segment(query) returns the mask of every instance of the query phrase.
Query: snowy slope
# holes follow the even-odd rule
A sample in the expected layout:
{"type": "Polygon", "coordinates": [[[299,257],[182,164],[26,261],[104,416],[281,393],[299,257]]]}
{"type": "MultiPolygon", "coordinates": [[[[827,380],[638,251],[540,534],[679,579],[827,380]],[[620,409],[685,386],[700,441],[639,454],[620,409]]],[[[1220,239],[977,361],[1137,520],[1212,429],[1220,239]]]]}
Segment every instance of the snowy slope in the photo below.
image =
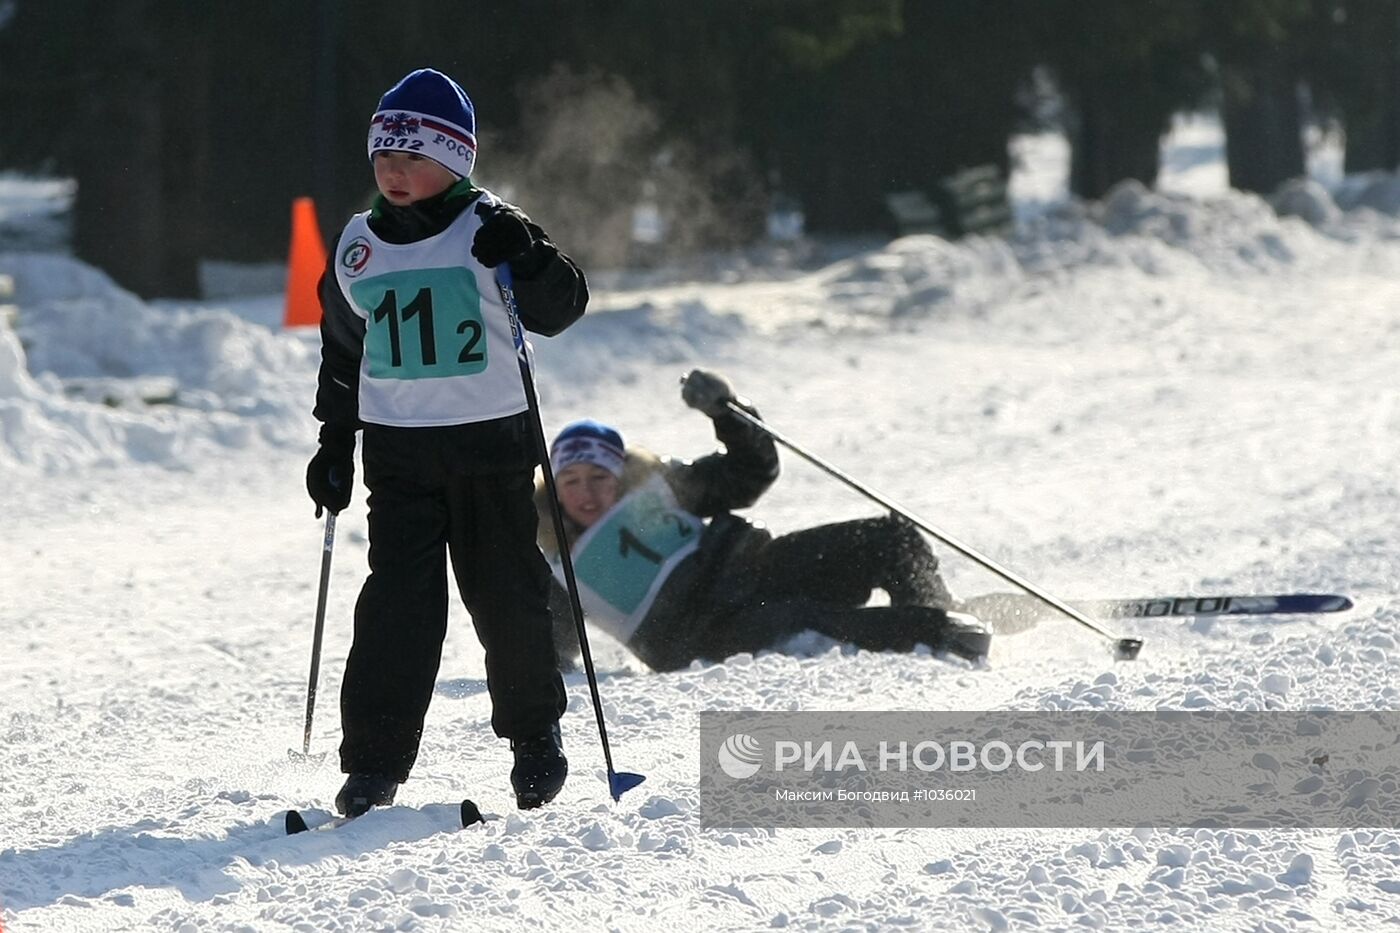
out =
{"type": "MultiPolygon", "coordinates": [[[[999,642],[983,668],[939,657],[876,655],[805,638],[793,650],[665,675],[644,674],[613,644],[596,645],[616,763],[650,778],[616,805],[608,799],[584,681],[572,675],[565,738],[575,774],[556,805],[518,814],[506,789],[510,753],[490,732],[480,650],[457,606],[419,763],[397,806],[330,833],[285,839],[278,828],[287,807],[325,810],[338,785],[336,697],[367,547],[362,496],[340,522],[314,744],[329,760],[298,771],[285,753],[299,743],[321,531],[300,482],[311,449],[315,340],[270,329],[278,299],[243,305],[145,305],[72,260],[53,254],[0,254],[20,293],[18,335],[0,330],[0,618],[6,686],[0,706],[0,767],[8,789],[0,817],[0,919],[6,930],[543,929],[1106,928],[1176,922],[1186,929],[1367,929],[1400,918],[1400,832],[1379,831],[939,830],[716,832],[698,828],[696,713],[706,709],[1269,709],[1396,708],[1400,492],[1400,234],[1391,179],[1352,180],[1319,228],[1218,188],[1218,134],[1190,122],[1176,139],[1216,154],[1181,153],[1159,196],[1129,187],[1092,209],[1058,202],[1052,173],[1032,165],[1018,180],[1025,224],[1009,242],[907,238],[813,272],[603,292],[577,328],[537,346],[547,430],[585,414],[611,419],[628,438],[669,454],[698,455],[712,448],[706,422],[680,405],[676,376],[695,364],[726,371],[776,428],[1062,597],[1293,589],[1351,592],[1356,611],[1319,619],[1117,623],[1148,643],[1137,663],[1115,663],[1083,629],[1059,622],[999,642]],[[459,797],[473,796],[492,819],[484,826],[453,832],[459,797]]],[[[875,513],[875,507],[791,456],[784,476],[755,512],[776,531],[875,513]]],[[[955,591],[1002,589],[991,575],[952,555],[944,564],[955,591]]],[[[1026,140],[1027,158],[1062,155],[1051,140],[1026,140]]]]}

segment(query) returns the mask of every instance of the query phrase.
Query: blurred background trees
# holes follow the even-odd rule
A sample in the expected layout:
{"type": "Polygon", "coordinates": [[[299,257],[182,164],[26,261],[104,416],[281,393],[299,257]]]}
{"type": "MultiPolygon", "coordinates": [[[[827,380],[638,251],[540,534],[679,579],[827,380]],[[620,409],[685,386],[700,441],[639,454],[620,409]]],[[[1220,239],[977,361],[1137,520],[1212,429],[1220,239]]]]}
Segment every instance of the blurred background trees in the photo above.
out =
{"type": "Polygon", "coordinates": [[[1062,102],[1058,121],[1072,143],[1071,190],[1094,199],[1125,178],[1154,183],[1161,137],[1175,112],[1208,108],[1222,115],[1232,186],[1264,193],[1304,171],[1303,126],[1325,120],[1345,130],[1347,170],[1394,170],[1400,162],[1400,0],[713,0],[697,4],[659,4],[652,0],[403,0],[390,6],[369,0],[207,1],[0,0],[0,90],[8,119],[0,133],[0,167],[75,177],[74,250],[141,295],[194,295],[200,260],[275,261],[285,247],[290,200],[314,195],[327,236],[374,194],[364,148],[365,125],[380,94],[409,69],[429,64],[457,77],[477,104],[480,182],[517,198],[579,258],[592,265],[619,266],[638,260],[638,210],[655,219],[650,258],[745,245],[761,238],[773,203],[797,205],[813,234],[894,233],[890,194],[913,191],[946,205],[945,180],[964,169],[987,165],[1009,175],[1008,138],[1043,121],[1030,90],[1052,84],[1062,102]]]}

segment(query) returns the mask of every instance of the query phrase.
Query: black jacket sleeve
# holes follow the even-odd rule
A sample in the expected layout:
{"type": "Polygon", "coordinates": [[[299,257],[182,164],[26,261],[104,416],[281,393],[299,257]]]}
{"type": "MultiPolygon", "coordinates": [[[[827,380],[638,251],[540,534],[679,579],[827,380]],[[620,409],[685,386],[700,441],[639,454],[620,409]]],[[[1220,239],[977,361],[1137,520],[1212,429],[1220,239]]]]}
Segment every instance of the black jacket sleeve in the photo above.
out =
{"type": "Polygon", "coordinates": [[[526,222],[535,239],[534,254],[524,271],[511,264],[515,273],[514,290],[522,325],[529,331],[546,336],[555,336],[579,319],[585,311],[589,296],[586,278],[574,261],[555,246],[540,227],[532,222],[526,222]]]}
{"type": "MultiPolygon", "coordinates": [[[[700,517],[712,517],[723,512],[752,505],[780,475],[777,450],[772,437],[730,411],[713,419],[716,437],[725,447],[724,451],[707,455],[689,463],[672,463],[667,476],[681,506],[700,517]]],[[[741,401],[739,406],[757,416],[756,409],[741,401]]]]}
{"type": "Polygon", "coordinates": [[[358,387],[366,324],[351,309],[338,285],[333,267],[329,263],[319,283],[318,289],[323,311],[321,324],[322,356],[313,416],[329,428],[353,432],[360,427],[358,411],[358,387]]]}

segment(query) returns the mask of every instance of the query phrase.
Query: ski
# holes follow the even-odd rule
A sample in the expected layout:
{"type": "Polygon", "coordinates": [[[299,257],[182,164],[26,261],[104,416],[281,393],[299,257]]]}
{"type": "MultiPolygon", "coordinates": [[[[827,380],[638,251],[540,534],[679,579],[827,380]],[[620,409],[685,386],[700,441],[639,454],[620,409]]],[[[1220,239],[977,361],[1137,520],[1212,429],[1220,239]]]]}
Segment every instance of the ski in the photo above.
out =
{"type": "MultiPolygon", "coordinates": [[[[1312,614],[1341,612],[1353,608],[1352,599],[1340,594],[1289,593],[1209,596],[1167,596],[1126,599],[1070,600],[1071,606],[1095,618],[1152,618],[1218,616],[1312,614]]],[[[1057,610],[1032,595],[1016,593],[993,593],[969,598],[963,610],[987,623],[999,634],[1010,634],[1024,630],[1058,615],[1057,610]]]]}
{"type": "MultiPolygon", "coordinates": [[[[320,823],[314,826],[309,825],[301,812],[295,809],[289,809],[284,818],[284,827],[287,835],[294,835],[307,832],[332,830],[351,822],[358,817],[352,816],[336,817],[324,823],[320,823]]],[[[463,799],[459,808],[461,827],[466,828],[477,823],[484,823],[485,819],[476,804],[471,799],[463,799]]]]}
{"type": "Polygon", "coordinates": [[[1270,595],[1196,596],[1164,597],[1092,601],[1085,604],[1089,611],[1111,618],[1140,618],[1166,616],[1268,615],[1333,613],[1353,609],[1353,600],[1341,594],[1274,594],[1270,595]]]}

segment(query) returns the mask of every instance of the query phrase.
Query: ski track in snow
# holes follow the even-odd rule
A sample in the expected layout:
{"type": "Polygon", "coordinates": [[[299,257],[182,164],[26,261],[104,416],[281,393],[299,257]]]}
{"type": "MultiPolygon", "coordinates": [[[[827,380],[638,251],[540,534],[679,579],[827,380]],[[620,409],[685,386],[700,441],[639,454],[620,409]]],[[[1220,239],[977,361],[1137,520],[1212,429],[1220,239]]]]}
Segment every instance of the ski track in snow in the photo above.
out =
{"type": "MultiPolygon", "coordinates": [[[[1139,662],[1114,663],[1100,642],[1067,621],[999,640],[984,667],[928,655],[875,655],[804,637],[793,650],[651,676],[600,636],[601,689],[617,766],[649,777],[617,805],[609,801],[584,678],[571,674],[564,735],[574,774],[559,801],[542,811],[516,813],[506,786],[511,754],[490,732],[481,653],[457,604],[418,765],[396,806],[330,832],[284,838],[280,816],[292,806],[323,815],[338,784],[336,699],[367,547],[362,492],[339,524],[313,747],[328,758],[299,770],[284,751],[300,744],[321,529],[300,485],[311,442],[315,341],[267,330],[218,307],[145,306],[61,257],[0,256],[19,281],[24,368],[15,338],[0,329],[0,479],[7,491],[0,606],[7,688],[0,709],[0,762],[8,792],[0,823],[0,916],[7,930],[637,929],[1121,929],[1160,922],[1188,929],[1376,929],[1400,918],[1400,832],[1377,830],[700,830],[696,714],[705,709],[1395,709],[1400,678],[1396,599],[1400,225],[1361,210],[1320,231],[1238,195],[1204,203],[1125,190],[1100,208],[1046,208],[1008,242],[907,239],[805,275],[599,293],[590,317],[538,350],[547,431],[586,414],[613,420],[627,437],[663,453],[697,456],[713,448],[706,422],[680,405],[676,377],[696,364],[726,371],[775,428],[1063,598],[1293,589],[1350,592],[1358,608],[1340,617],[1116,622],[1147,643],[1139,662]],[[178,404],[148,407],[121,393],[158,376],[180,387],[178,404]],[[489,822],[459,832],[455,804],[464,795],[479,802],[489,822]],[[116,393],[115,407],[91,404],[92,392],[116,393]]],[[[776,531],[875,513],[875,506],[787,454],[784,476],[754,512],[776,531]]],[[[967,595],[1005,586],[940,546],[952,588],[967,595]]]]}

